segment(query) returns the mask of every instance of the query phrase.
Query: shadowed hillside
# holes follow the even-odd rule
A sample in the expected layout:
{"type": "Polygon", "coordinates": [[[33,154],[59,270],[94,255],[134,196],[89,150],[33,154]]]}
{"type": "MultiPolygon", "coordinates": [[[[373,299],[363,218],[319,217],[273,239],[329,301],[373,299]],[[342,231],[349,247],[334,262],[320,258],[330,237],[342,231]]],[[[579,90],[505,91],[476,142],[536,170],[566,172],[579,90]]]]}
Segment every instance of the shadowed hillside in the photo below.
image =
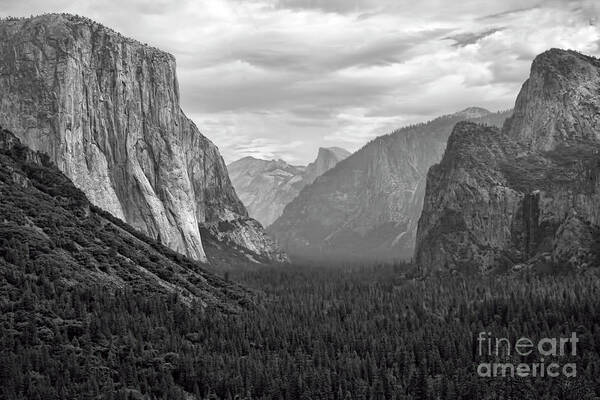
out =
{"type": "MultiPolygon", "coordinates": [[[[237,310],[240,304],[249,301],[248,292],[207,272],[205,266],[171,250],[91,204],[80,190],[50,162],[47,156],[24,147],[9,131],[0,130],[0,256],[2,273],[6,277],[44,276],[59,286],[93,287],[99,285],[112,290],[125,290],[147,295],[175,295],[188,305],[193,303],[229,311],[237,310]]],[[[24,290],[16,283],[12,290],[24,290]]]]}

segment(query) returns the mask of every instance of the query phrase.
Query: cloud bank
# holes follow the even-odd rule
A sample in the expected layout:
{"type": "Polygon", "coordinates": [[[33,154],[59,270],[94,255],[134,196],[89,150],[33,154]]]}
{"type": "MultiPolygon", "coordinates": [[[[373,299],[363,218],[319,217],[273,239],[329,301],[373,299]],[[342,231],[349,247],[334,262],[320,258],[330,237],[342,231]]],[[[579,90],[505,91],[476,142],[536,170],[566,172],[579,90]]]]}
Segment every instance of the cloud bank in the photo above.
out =
{"type": "Polygon", "coordinates": [[[371,138],[410,123],[423,121],[471,106],[479,106],[494,110],[510,108],[536,54],[552,47],[568,48],[599,56],[600,52],[599,8],[595,1],[469,0],[458,2],[439,0],[237,0],[103,0],[0,0],[0,15],[27,15],[48,12],[69,12],[88,16],[127,35],[170,52],[176,56],[184,111],[193,118],[202,131],[218,145],[228,162],[247,155],[266,158],[282,158],[294,163],[307,163],[313,159],[319,146],[340,146],[354,151],[371,138]]]}

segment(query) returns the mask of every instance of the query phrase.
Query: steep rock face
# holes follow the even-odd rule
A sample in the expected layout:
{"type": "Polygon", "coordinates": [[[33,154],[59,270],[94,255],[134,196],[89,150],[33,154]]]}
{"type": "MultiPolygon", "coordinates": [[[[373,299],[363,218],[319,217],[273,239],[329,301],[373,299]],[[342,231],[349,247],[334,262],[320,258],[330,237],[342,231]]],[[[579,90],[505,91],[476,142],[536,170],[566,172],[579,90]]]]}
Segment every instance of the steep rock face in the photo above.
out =
{"type": "Polygon", "coordinates": [[[334,166],[340,161],[350,155],[349,151],[336,147],[331,148],[320,148],[316,160],[305,167],[291,165],[282,160],[263,160],[250,157],[246,157],[229,164],[228,168],[232,183],[237,193],[248,210],[250,216],[255,218],[265,226],[269,225],[279,217],[286,205],[292,201],[305,186],[312,183],[316,178],[334,166]]]}
{"type": "Polygon", "coordinates": [[[363,259],[386,261],[412,257],[418,219],[422,208],[426,174],[429,167],[440,160],[448,137],[454,124],[467,118],[499,126],[510,113],[492,113],[480,108],[471,108],[455,114],[444,116],[427,123],[401,129],[392,134],[377,138],[321,176],[303,190],[285,209],[283,214],[269,229],[290,255],[300,258],[327,259],[350,261],[363,259]]]}
{"type": "MultiPolygon", "coordinates": [[[[0,124],[14,132],[26,145],[49,155],[51,159],[90,199],[93,203],[175,250],[199,260],[206,260],[198,225],[213,225],[221,221],[247,218],[247,213],[230,183],[225,165],[217,149],[182,112],[179,103],[179,94],[174,58],[170,55],[127,38],[90,20],[73,16],[51,14],[29,19],[3,20],[0,26],[0,124]]],[[[263,231],[256,231],[256,237],[262,239],[263,231]]]]}
{"type": "Polygon", "coordinates": [[[510,163],[513,152],[518,150],[505,139],[497,128],[486,127],[470,123],[458,123],[454,129],[441,163],[431,167],[428,173],[426,190],[422,215],[420,219],[417,236],[416,258],[419,265],[438,265],[442,268],[452,268],[456,265],[460,265],[464,268],[478,268],[487,269],[492,264],[508,256],[502,253],[502,249],[510,247],[512,240],[511,223],[515,214],[519,213],[519,205],[523,199],[524,194],[509,187],[506,179],[500,171],[500,165],[510,163]],[[498,212],[490,213],[491,208],[498,212]]]}
{"type": "Polygon", "coordinates": [[[532,65],[530,77],[524,84],[516,100],[514,116],[505,128],[507,134],[516,140],[527,145],[531,150],[548,151],[563,143],[600,141],[600,97],[597,92],[600,85],[600,61],[575,52],[552,49],[536,57],[532,65]]]}
{"type": "Polygon", "coordinates": [[[415,257],[417,264],[425,271],[445,269],[485,271],[516,266],[586,267],[598,262],[597,232],[600,219],[600,141],[598,137],[598,91],[600,87],[598,60],[571,51],[551,50],[538,56],[533,63],[530,76],[517,99],[513,117],[507,120],[502,131],[472,124],[457,124],[449,140],[448,147],[440,164],[430,168],[423,211],[419,224],[415,257]]]}
{"type": "Polygon", "coordinates": [[[598,256],[594,250],[599,236],[598,226],[592,227],[586,220],[575,215],[570,215],[559,227],[554,237],[552,256],[552,262],[557,265],[561,265],[568,268],[584,268],[590,266],[597,266],[598,256]]]}
{"type": "Polygon", "coordinates": [[[338,147],[323,148],[319,148],[317,157],[314,162],[307,165],[303,175],[303,182],[304,186],[308,185],[313,183],[315,179],[322,175],[327,171],[334,167],[342,160],[350,156],[350,152],[342,148],[338,147]]]}

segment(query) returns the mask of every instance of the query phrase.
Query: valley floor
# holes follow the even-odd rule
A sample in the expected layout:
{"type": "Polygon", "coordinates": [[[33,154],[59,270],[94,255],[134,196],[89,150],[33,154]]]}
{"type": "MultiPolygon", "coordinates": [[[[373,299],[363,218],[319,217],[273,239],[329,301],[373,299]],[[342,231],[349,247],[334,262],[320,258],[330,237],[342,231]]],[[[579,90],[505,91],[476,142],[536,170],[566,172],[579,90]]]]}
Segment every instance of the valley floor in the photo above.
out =
{"type": "Polygon", "coordinates": [[[581,275],[556,276],[494,277],[478,280],[458,277],[412,280],[403,275],[404,268],[387,266],[351,269],[290,266],[229,272],[228,277],[258,290],[256,302],[241,313],[228,315],[211,310],[191,309],[174,296],[148,298],[139,293],[120,292],[113,295],[102,288],[82,289],[57,283],[49,276],[0,268],[0,399],[63,399],[72,398],[111,399],[140,398],[181,399],[199,398],[348,399],[592,399],[600,393],[600,280],[594,270],[581,275]],[[497,337],[518,338],[569,337],[575,331],[580,340],[576,354],[555,361],[576,363],[577,377],[511,378],[487,378],[477,376],[478,363],[489,360],[477,354],[477,333],[490,332],[497,337]]]}

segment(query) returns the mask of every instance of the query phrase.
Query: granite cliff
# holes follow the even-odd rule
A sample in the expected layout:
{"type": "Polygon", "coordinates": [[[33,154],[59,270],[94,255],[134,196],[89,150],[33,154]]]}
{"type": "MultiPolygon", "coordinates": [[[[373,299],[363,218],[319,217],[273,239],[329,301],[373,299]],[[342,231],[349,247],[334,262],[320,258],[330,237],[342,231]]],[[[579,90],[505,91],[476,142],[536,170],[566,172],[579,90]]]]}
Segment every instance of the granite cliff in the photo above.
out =
{"type": "Polygon", "coordinates": [[[282,160],[264,160],[251,157],[245,157],[232,163],[227,166],[232,183],[238,195],[248,210],[250,216],[257,219],[264,227],[268,226],[281,215],[285,206],[293,200],[304,187],[310,184],[319,176],[336,165],[340,161],[350,155],[349,151],[336,147],[330,148],[320,148],[316,160],[306,166],[291,165],[282,160]]]}
{"type": "Polygon", "coordinates": [[[316,179],[314,183],[304,188],[294,200],[286,206],[282,215],[269,227],[270,231],[292,257],[323,260],[360,261],[387,261],[411,258],[413,253],[418,219],[420,215],[425,191],[425,177],[430,166],[440,161],[444,151],[447,139],[456,123],[468,119],[499,126],[511,112],[491,113],[484,109],[473,107],[451,115],[447,115],[426,123],[403,128],[391,134],[378,137],[316,179]]]}
{"type": "MultiPolygon", "coordinates": [[[[199,228],[215,229],[221,221],[233,221],[246,228],[247,233],[237,245],[251,247],[262,255],[277,254],[276,260],[286,257],[275,249],[260,247],[266,242],[262,228],[257,223],[246,227],[247,213],[231,185],[224,162],[215,145],[202,135],[192,121],[188,119],[180,108],[175,59],[169,54],[127,38],[88,19],[64,14],[50,14],[27,19],[9,19],[0,21],[0,125],[14,132],[26,145],[49,155],[50,159],[87,195],[91,202],[171,248],[198,260],[206,260],[199,228]]],[[[230,237],[231,241],[239,239],[238,235],[230,237]]]]}
{"type": "Polygon", "coordinates": [[[351,153],[344,149],[339,147],[333,147],[325,148],[321,147],[318,151],[317,158],[311,163],[307,165],[303,175],[303,182],[304,186],[312,184],[317,178],[335,166],[342,160],[347,158],[351,153]]]}
{"type": "Polygon", "coordinates": [[[599,264],[600,180],[600,61],[573,51],[552,49],[538,56],[533,62],[529,78],[523,86],[516,101],[513,116],[508,119],[501,130],[468,123],[456,124],[441,163],[431,168],[428,174],[423,212],[419,222],[415,260],[424,272],[435,270],[485,271],[509,268],[583,268],[599,264]]]}

